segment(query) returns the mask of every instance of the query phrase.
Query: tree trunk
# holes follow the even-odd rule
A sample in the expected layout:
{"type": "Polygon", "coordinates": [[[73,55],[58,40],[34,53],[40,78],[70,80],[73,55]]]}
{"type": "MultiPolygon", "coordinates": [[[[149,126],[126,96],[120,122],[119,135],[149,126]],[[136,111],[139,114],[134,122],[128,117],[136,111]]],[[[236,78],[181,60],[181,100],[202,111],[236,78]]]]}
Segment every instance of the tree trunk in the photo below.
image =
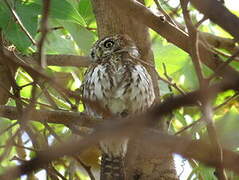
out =
{"type": "MultiPolygon", "coordinates": [[[[135,42],[140,51],[141,57],[142,60],[154,65],[154,60],[153,53],[151,49],[151,43],[148,30],[146,26],[135,21],[133,17],[126,16],[109,0],[91,0],[96,18],[99,38],[110,35],[117,34],[126,34],[130,36],[135,42]]],[[[168,180],[173,179],[177,179],[177,177],[173,161],[172,155],[168,153],[159,155],[154,153],[148,152],[149,148],[142,143],[139,139],[135,139],[130,141],[126,158],[127,179],[132,180],[144,180],[148,179],[153,180],[167,179],[168,180]]],[[[148,70],[153,80],[156,97],[156,101],[159,101],[159,90],[157,76],[155,72],[152,68],[146,67],[148,70]]],[[[138,0],[142,3],[143,3],[143,0],[138,0]]],[[[159,129],[163,129],[162,127],[159,129]]]]}

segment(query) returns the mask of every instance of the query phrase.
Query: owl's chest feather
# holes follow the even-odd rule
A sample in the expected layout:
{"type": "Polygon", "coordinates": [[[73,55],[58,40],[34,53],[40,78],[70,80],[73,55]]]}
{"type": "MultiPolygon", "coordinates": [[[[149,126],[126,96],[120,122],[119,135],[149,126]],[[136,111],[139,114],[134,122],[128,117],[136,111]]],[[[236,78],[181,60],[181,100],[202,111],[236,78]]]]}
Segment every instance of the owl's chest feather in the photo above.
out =
{"type": "Polygon", "coordinates": [[[140,112],[149,107],[153,102],[154,96],[151,79],[144,67],[140,65],[131,64],[115,63],[106,63],[104,64],[99,64],[89,69],[90,70],[86,73],[84,85],[83,96],[92,100],[96,100],[100,102],[103,106],[110,110],[114,114],[118,114],[126,111],[130,113],[140,112]]]}

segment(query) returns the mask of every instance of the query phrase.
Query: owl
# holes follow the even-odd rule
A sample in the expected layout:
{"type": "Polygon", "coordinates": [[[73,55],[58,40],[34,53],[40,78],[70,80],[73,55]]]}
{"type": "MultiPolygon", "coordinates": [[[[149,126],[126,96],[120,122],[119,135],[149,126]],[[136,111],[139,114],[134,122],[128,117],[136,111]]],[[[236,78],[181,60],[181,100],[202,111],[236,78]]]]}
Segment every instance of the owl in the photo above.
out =
{"type": "MultiPolygon", "coordinates": [[[[92,63],[86,72],[82,85],[82,95],[84,99],[97,102],[105,109],[110,112],[111,116],[124,118],[130,115],[144,112],[153,104],[155,97],[152,81],[149,74],[143,65],[139,63],[140,55],[139,51],[135,44],[129,36],[118,34],[105,37],[99,40],[93,45],[90,56],[91,56],[92,63]]],[[[125,175],[124,160],[127,149],[128,137],[115,138],[107,137],[100,141],[99,145],[102,152],[101,165],[101,180],[125,180],[125,175]]],[[[85,106],[85,113],[93,117],[104,118],[104,114],[98,111],[86,103],[85,106]]]]}

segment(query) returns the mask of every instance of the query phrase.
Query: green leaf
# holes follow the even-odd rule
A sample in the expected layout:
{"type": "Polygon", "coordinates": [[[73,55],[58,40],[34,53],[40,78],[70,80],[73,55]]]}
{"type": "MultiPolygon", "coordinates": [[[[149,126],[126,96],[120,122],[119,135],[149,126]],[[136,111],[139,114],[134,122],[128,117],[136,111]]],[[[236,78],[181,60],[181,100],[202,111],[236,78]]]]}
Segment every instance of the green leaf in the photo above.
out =
{"type": "Polygon", "coordinates": [[[221,104],[225,102],[226,100],[227,99],[234,95],[236,93],[232,90],[228,90],[228,91],[223,92],[217,95],[216,99],[214,101],[214,105],[216,106],[221,104]]]}
{"type": "Polygon", "coordinates": [[[231,111],[221,118],[217,120],[216,120],[215,124],[217,132],[218,137],[223,146],[227,148],[235,149],[239,147],[239,121],[238,116],[239,112],[233,108],[232,107],[231,111]]]}
{"type": "Polygon", "coordinates": [[[231,63],[231,66],[237,70],[239,71],[239,62],[237,61],[235,61],[231,63]]]}
{"type": "Polygon", "coordinates": [[[169,88],[168,84],[161,80],[159,82],[160,91],[160,95],[163,96],[169,94],[171,94],[172,93],[169,88]]]}
{"type": "MultiPolygon", "coordinates": [[[[201,179],[202,177],[202,179],[207,180],[217,180],[217,179],[214,174],[215,170],[214,168],[207,167],[200,163],[198,167],[194,168],[193,171],[197,176],[197,179],[201,179]],[[199,178],[200,176],[201,178],[199,178]]],[[[192,175],[189,176],[188,179],[189,180],[193,179],[192,178],[193,172],[192,175]]]]}
{"type": "MultiPolygon", "coordinates": [[[[169,43],[165,40],[159,36],[154,34],[152,31],[151,33],[154,39],[153,42],[153,46],[152,46],[154,54],[156,61],[156,67],[158,71],[161,75],[162,77],[166,77],[164,75],[163,62],[165,65],[167,74],[175,81],[177,85],[184,86],[182,87],[186,90],[196,89],[198,86],[198,82],[196,74],[191,60],[188,54],[179,48],[169,43]]],[[[202,70],[206,72],[206,74],[210,74],[210,70],[207,68],[202,68],[204,69],[202,70]]]]}
{"type": "Polygon", "coordinates": [[[148,7],[154,4],[154,0],[145,0],[145,5],[148,7]]]}
{"type": "Polygon", "coordinates": [[[71,38],[65,35],[64,34],[62,31],[58,30],[57,31],[53,31],[48,33],[47,38],[48,41],[44,44],[45,52],[48,54],[73,54],[77,55],[78,53],[76,48],[75,43],[71,38]]]}
{"type": "Polygon", "coordinates": [[[175,109],[174,114],[178,121],[179,120],[183,125],[184,127],[185,125],[186,127],[187,123],[183,114],[179,112],[181,111],[177,110],[176,110],[175,109]]]}
{"type": "Polygon", "coordinates": [[[8,119],[1,117],[0,118],[0,132],[1,132],[12,124],[12,123],[13,122],[8,119]]]}
{"type": "Polygon", "coordinates": [[[188,59],[188,60],[183,63],[185,64],[181,64],[181,68],[179,70],[172,74],[173,79],[177,79],[175,80],[179,81],[179,84],[183,85],[184,88],[190,90],[198,88],[198,81],[194,67],[192,63],[191,59],[188,59]]]}
{"type": "MultiPolygon", "coordinates": [[[[0,26],[3,30],[4,34],[6,38],[7,39],[17,47],[17,49],[23,52],[26,52],[26,49],[32,44],[25,32],[21,29],[19,24],[15,22],[13,16],[10,12],[9,9],[2,4],[0,4],[0,26]]],[[[19,3],[21,2],[16,1],[15,6],[15,10],[17,14],[23,25],[31,35],[33,39],[37,32],[37,26],[38,20],[37,13],[39,6],[38,6],[31,4],[19,3]]]]}
{"type": "Polygon", "coordinates": [[[91,2],[92,1],[86,0],[80,0],[78,8],[78,10],[81,15],[84,19],[86,21],[87,25],[91,24],[92,22],[93,20],[94,22],[95,18],[92,7],[91,2]]]}
{"type": "Polygon", "coordinates": [[[177,71],[183,67],[187,61],[188,55],[188,54],[184,52],[184,51],[173,45],[167,42],[158,36],[156,36],[156,38],[154,41],[153,46],[152,46],[156,62],[156,67],[158,71],[159,69],[160,74],[164,74],[162,73],[164,72],[162,64],[165,63],[167,70],[168,75],[169,75],[177,71]]]}
{"type": "Polygon", "coordinates": [[[5,7],[5,4],[1,2],[0,3],[0,26],[2,29],[6,28],[6,27],[8,24],[10,20],[10,14],[8,10],[6,9],[8,9],[6,5],[5,7]]]}
{"type": "Polygon", "coordinates": [[[88,54],[92,46],[92,45],[96,38],[96,35],[92,32],[88,30],[84,27],[80,26],[79,24],[67,22],[68,21],[59,20],[59,24],[63,25],[65,29],[69,32],[80,49],[86,54],[88,54]]]}
{"type": "Polygon", "coordinates": [[[34,37],[37,33],[38,18],[39,12],[40,14],[39,8],[40,10],[40,6],[35,4],[21,4],[19,2],[17,7],[16,5],[16,11],[21,18],[21,20],[25,27],[32,36],[34,39],[34,37]]]}
{"type": "MultiPolygon", "coordinates": [[[[17,74],[16,81],[18,85],[19,86],[23,86],[28,84],[32,82],[32,79],[31,78],[25,71],[19,70],[17,74]]],[[[30,86],[25,86],[25,87],[21,89],[20,94],[23,97],[27,98],[31,97],[31,95],[32,85],[28,85],[30,86]]]]}
{"type": "Polygon", "coordinates": [[[39,132],[44,129],[45,125],[44,127],[43,123],[34,121],[32,121],[31,124],[34,128],[38,130],[39,132]]]}
{"type": "MultiPolygon", "coordinates": [[[[86,23],[83,18],[76,9],[70,3],[65,0],[51,0],[50,11],[50,16],[53,18],[61,19],[64,20],[76,23],[82,26],[86,26],[86,23]]],[[[36,4],[42,5],[42,0],[37,0],[36,4]]]]}
{"type": "Polygon", "coordinates": [[[35,158],[36,156],[36,152],[32,151],[31,150],[29,155],[31,159],[35,158]]]}
{"type": "Polygon", "coordinates": [[[19,25],[15,24],[16,23],[11,22],[8,27],[8,28],[3,30],[4,33],[7,39],[17,47],[17,49],[23,52],[26,52],[26,50],[31,44],[31,42],[24,32],[21,31],[19,25]]]}

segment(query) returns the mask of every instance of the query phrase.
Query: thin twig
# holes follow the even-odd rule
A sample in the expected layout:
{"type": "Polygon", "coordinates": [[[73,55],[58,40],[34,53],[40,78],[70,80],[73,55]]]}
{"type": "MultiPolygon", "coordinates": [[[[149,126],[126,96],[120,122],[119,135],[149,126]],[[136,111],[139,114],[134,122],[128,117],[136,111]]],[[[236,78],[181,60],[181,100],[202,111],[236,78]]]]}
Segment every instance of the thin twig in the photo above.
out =
{"type": "MultiPolygon", "coordinates": [[[[214,48],[211,48],[212,50],[213,51],[217,54],[229,59],[231,56],[231,55],[226,53],[214,48]]],[[[237,57],[239,56],[235,57],[232,61],[239,62],[239,57],[237,57]]]]}
{"type": "MultiPolygon", "coordinates": [[[[49,31],[54,31],[64,29],[64,27],[62,26],[57,26],[59,27],[55,27],[49,28],[49,31]]],[[[37,33],[40,33],[42,31],[38,30],[37,29],[37,33]]]]}
{"type": "Polygon", "coordinates": [[[21,89],[22,89],[26,87],[34,84],[34,82],[31,82],[24,85],[18,87],[21,89]]]}
{"type": "Polygon", "coordinates": [[[18,122],[16,122],[12,124],[6,128],[0,131],[0,135],[2,135],[4,133],[18,124],[18,122]]]}
{"type": "MultiPolygon", "coordinates": [[[[42,165],[48,163],[53,160],[67,154],[70,155],[75,154],[76,152],[80,153],[80,149],[82,150],[85,148],[98,142],[99,139],[106,137],[107,136],[103,136],[109,133],[112,135],[120,132],[127,133],[133,133],[132,128],[136,128],[142,126],[144,127],[146,120],[149,121],[149,118],[144,119],[138,118],[138,121],[132,121],[132,119],[127,119],[127,118],[121,121],[112,120],[110,124],[109,122],[102,124],[106,126],[100,126],[98,130],[96,129],[95,133],[91,135],[86,137],[82,140],[75,142],[71,144],[73,142],[68,142],[68,144],[62,144],[65,149],[61,147],[57,148],[50,149],[44,153],[39,153],[36,158],[21,166],[21,171],[19,171],[19,167],[13,170],[15,172],[9,171],[4,174],[0,178],[5,179],[11,175],[15,177],[23,173],[28,173],[33,170],[42,167],[42,165]],[[75,145],[77,148],[73,148],[75,145]]],[[[201,91],[203,90],[189,93],[185,95],[178,96],[177,98],[173,98],[166,100],[158,105],[153,109],[148,112],[149,113],[147,117],[152,117],[154,119],[160,115],[161,116],[170,113],[174,109],[179,107],[183,104],[184,105],[196,105],[199,100],[205,95],[205,91],[201,91]]],[[[231,81],[222,83],[216,84],[207,89],[206,90],[207,94],[216,94],[225,90],[233,88],[238,88],[239,78],[233,79],[234,80],[233,84],[231,81]]],[[[194,158],[199,159],[204,162],[208,162],[210,160],[211,164],[215,165],[215,157],[208,159],[208,154],[210,154],[211,150],[207,150],[207,156],[205,156],[206,150],[204,154],[202,154],[200,149],[200,157],[195,154],[188,154],[188,151],[185,155],[185,145],[184,150],[176,151],[188,157],[194,158]],[[202,157],[206,158],[206,160],[202,157]]],[[[224,163],[227,168],[234,170],[239,173],[239,169],[234,163],[230,162],[230,164],[224,163]]],[[[153,139],[157,140],[151,144],[157,143],[161,138],[165,143],[166,138],[177,138],[168,135],[160,138],[158,136],[153,139]]],[[[202,146],[202,144],[198,145],[190,140],[189,144],[197,147],[196,149],[202,146]]],[[[172,144],[181,139],[177,139],[173,143],[169,143],[171,147],[172,144]]],[[[203,145],[204,148],[208,148],[208,146],[203,145]]],[[[152,138],[152,134],[148,137],[152,138]]],[[[173,148],[177,148],[177,146],[173,146],[173,148]]],[[[144,140],[149,141],[149,138],[144,140]]],[[[228,155],[228,152],[224,155],[228,155]]],[[[142,117],[142,115],[139,116],[142,117]]]]}
{"type": "MultiPolygon", "coordinates": [[[[203,114],[203,118],[201,119],[204,119],[207,125],[207,129],[211,143],[216,152],[216,156],[218,157],[219,162],[217,167],[216,168],[216,176],[217,176],[219,180],[227,180],[226,174],[222,164],[224,158],[222,153],[222,149],[217,137],[216,131],[212,120],[212,116],[211,99],[214,95],[212,94],[210,95],[205,95],[204,97],[201,102],[201,110],[203,114]]],[[[191,46],[191,50],[190,54],[194,65],[201,89],[205,91],[205,94],[208,93],[204,90],[209,87],[208,86],[208,82],[210,82],[204,79],[200,64],[200,59],[198,47],[198,34],[196,29],[192,22],[187,8],[188,4],[188,0],[180,0],[180,3],[182,7],[184,19],[186,24],[191,41],[190,40],[191,46]]]]}
{"type": "Polygon", "coordinates": [[[167,70],[165,63],[162,63],[164,72],[164,75],[168,80],[169,81],[171,82],[172,80],[172,78],[168,75],[167,70]]]}
{"type": "Polygon", "coordinates": [[[39,150],[32,148],[27,147],[19,145],[20,144],[16,144],[14,141],[13,146],[15,146],[19,148],[26,149],[31,151],[38,152],[39,150]]]}
{"type": "Polygon", "coordinates": [[[226,100],[226,101],[214,108],[214,112],[215,111],[219,109],[227,104],[231,101],[238,97],[239,95],[238,91],[237,93],[227,99],[226,100]]]}
{"type": "Polygon", "coordinates": [[[190,50],[190,54],[192,58],[192,63],[193,61],[194,66],[199,82],[199,83],[201,87],[204,83],[204,79],[201,68],[199,53],[198,48],[198,35],[197,31],[192,23],[187,7],[188,3],[188,0],[180,0],[181,5],[183,12],[184,19],[187,27],[190,38],[189,43],[191,48],[190,50]]]}
{"type": "MultiPolygon", "coordinates": [[[[239,95],[239,93],[237,93],[227,99],[226,100],[226,101],[219,105],[213,108],[213,111],[216,111],[221,108],[227,104],[231,101],[238,97],[239,95]]],[[[173,135],[176,135],[181,134],[183,132],[192,127],[203,120],[203,118],[201,118],[188,125],[184,127],[180,130],[173,135]]]]}
{"type": "Polygon", "coordinates": [[[21,100],[26,100],[23,98],[18,98],[12,94],[11,95],[11,91],[10,93],[9,90],[1,83],[3,82],[0,82],[0,86],[5,92],[8,96],[16,101],[18,101],[24,105],[26,105],[28,104],[21,100]]]}
{"type": "Polygon", "coordinates": [[[202,24],[202,23],[208,19],[208,18],[204,16],[201,20],[200,20],[194,25],[196,29],[197,28],[202,24]]]}
{"type": "MultiPolygon", "coordinates": [[[[128,121],[131,123],[121,124],[126,121],[112,121],[110,127],[108,121],[105,125],[109,128],[103,127],[96,130],[92,135],[80,140],[76,141],[72,141],[68,140],[67,142],[62,144],[58,146],[54,146],[45,151],[38,154],[37,157],[24,164],[11,169],[0,175],[0,179],[14,178],[18,177],[22,174],[30,173],[34,170],[41,168],[46,164],[63,156],[64,155],[71,155],[82,152],[82,150],[91,146],[96,143],[101,139],[106,137],[110,134],[111,136],[115,135],[120,132],[126,133],[132,133],[136,132],[131,130],[139,122],[128,121]]],[[[212,156],[213,152],[212,148],[206,143],[181,137],[173,136],[150,130],[150,131],[145,132],[143,136],[140,136],[144,142],[148,143],[149,147],[153,146],[153,149],[160,148],[165,148],[171,152],[182,154],[185,158],[193,158],[200,161],[212,166],[216,166],[218,161],[216,156],[212,156]]],[[[238,159],[238,154],[229,150],[223,150],[223,153],[225,153],[227,160],[223,163],[227,169],[232,170],[239,173],[239,169],[238,164],[234,159],[238,159]]],[[[161,153],[162,152],[157,150],[153,152],[161,153]]]]}
{"type": "Polygon", "coordinates": [[[47,66],[46,57],[44,51],[44,44],[48,31],[48,18],[49,14],[50,6],[51,1],[49,0],[42,0],[43,4],[43,10],[41,24],[40,30],[41,34],[41,37],[38,43],[39,60],[39,62],[42,68],[45,68],[47,66]]]}
{"type": "Polygon", "coordinates": [[[163,65],[164,72],[164,76],[168,79],[165,79],[161,77],[158,75],[160,77],[158,78],[167,83],[168,83],[170,91],[172,91],[172,88],[170,87],[173,87],[177,90],[182,94],[186,94],[185,93],[182,89],[178,87],[176,83],[172,83],[173,79],[168,75],[165,63],[161,64],[163,65]]]}
{"type": "Polygon", "coordinates": [[[67,89],[62,86],[51,77],[50,77],[45,73],[38,69],[37,68],[39,67],[34,68],[32,67],[21,59],[22,58],[12,58],[11,56],[4,54],[3,55],[6,60],[5,62],[9,63],[9,65],[16,65],[22,67],[27,73],[31,75],[31,77],[35,78],[35,82],[38,77],[43,79],[50,83],[55,89],[62,93],[72,97],[81,99],[81,97],[73,92],[67,89]]]}
{"type": "Polygon", "coordinates": [[[56,170],[52,164],[49,165],[51,166],[47,169],[50,170],[50,173],[53,173],[53,174],[58,176],[63,180],[67,180],[63,175],[56,170]],[[52,171],[53,172],[51,172],[51,171],[52,171]]]}
{"type": "Polygon", "coordinates": [[[184,127],[175,133],[174,134],[174,135],[178,135],[190,128],[192,127],[201,121],[202,121],[202,118],[199,119],[184,127]]]}
{"type": "Polygon", "coordinates": [[[173,87],[179,92],[182,94],[186,94],[185,93],[182,89],[178,87],[176,83],[173,83],[168,80],[163,78],[159,75],[158,74],[158,79],[159,79],[163,81],[173,87]]]}
{"type": "Polygon", "coordinates": [[[2,162],[4,158],[6,158],[8,154],[9,154],[13,144],[14,140],[19,133],[20,133],[20,129],[18,129],[7,141],[5,145],[6,146],[4,150],[0,156],[0,162],[2,162]]]}
{"type": "Polygon", "coordinates": [[[48,102],[49,102],[53,109],[55,109],[59,110],[58,106],[57,105],[53,99],[51,95],[48,91],[48,89],[47,85],[39,83],[40,86],[48,102]]]}
{"type": "Polygon", "coordinates": [[[218,73],[224,69],[225,67],[229,65],[229,63],[231,63],[239,54],[239,50],[238,50],[224,62],[217,67],[218,68],[214,70],[214,74],[209,77],[208,80],[210,80],[216,77],[218,73]]]}
{"type": "MultiPolygon", "coordinates": [[[[82,166],[86,171],[88,174],[91,180],[95,180],[93,173],[91,171],[91,167],[86,165],[86,164],[81,161],[80,158],[77,157],[79,156],[73,155],[74,159],[76,159],[82,166]]],[[[55,139],[56,137],[56,141],[57,140],[61,143],[63,143],[63,139],[62,141],[61,139],[48,124],[47,122],[44,122],[45,127],[47,128],[50,133],[54,136],[55,139]]]]}
{"type": "Polygon", "coordinates": [[[227,177],[223,166],[224,156],[223,158],[222,148],[217,136],[217,133],[214,124],[212,120],[212,111],[210,102],[210,98],[205,98],[205,100],[202,105],[202,111],[204,116],[203,120],[204,119],[206,123],[207,121],[207,131],[212,145],[214,150],[215,150],[215,154],[219,161],[217,166],[215,172],[216,177],[220,180],[227,180],[227,177]]]}

